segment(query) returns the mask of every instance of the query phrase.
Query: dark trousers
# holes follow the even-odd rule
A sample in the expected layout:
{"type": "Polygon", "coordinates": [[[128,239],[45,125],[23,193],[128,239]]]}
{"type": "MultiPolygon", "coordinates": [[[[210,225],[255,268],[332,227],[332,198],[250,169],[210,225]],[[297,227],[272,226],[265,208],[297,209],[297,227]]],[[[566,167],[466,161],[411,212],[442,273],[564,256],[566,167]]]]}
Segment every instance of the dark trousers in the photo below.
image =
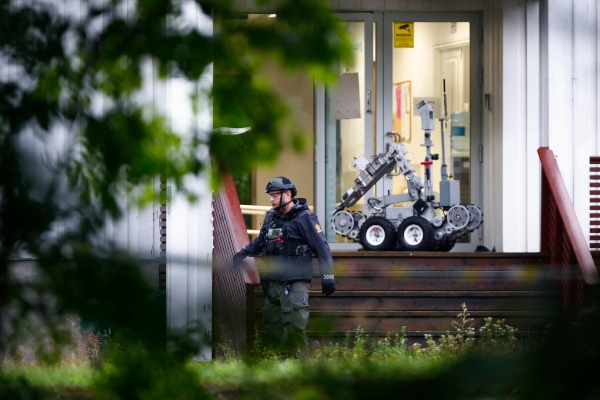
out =
{"type": "Polygon", "coordinates": [[[303,351],[307,349],[308,345],[308,341],[305,332],[309,316],[309,295],[310,281],[305,281],[283,282],[271,281],[269,287],[267,297],[262,311],[268,338],[284,346],[295,348],[303,351]]]}

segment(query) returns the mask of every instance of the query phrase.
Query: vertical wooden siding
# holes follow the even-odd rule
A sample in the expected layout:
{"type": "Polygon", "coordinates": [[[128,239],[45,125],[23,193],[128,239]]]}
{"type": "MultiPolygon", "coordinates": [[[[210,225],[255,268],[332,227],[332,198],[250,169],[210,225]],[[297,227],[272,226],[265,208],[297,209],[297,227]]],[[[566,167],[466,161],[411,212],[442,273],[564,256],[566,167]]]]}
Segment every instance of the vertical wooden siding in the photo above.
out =
{"type": "Polygon", "coordinates": [[[254,285],[258,284],[260,279],[252,259],[249,259],[243,269],[233,269],[231,263],[232,255],[249,242],[235,186],[231,176],[224,176],[223,180],[222,189],[213,196],[213,215],[214,219],[213,246],[213,344],[228,343],[237,351],[243,350],[248,335],[253,333],[246,331],[252,329],[255,324],[246,322],[247,300],[254,296],[247,296],[247,291],[252,292],[254,285]]]}
{"type": "Polygon", "coordinates": [[[167,238],[167,185],[166,178],[163,174],[160,178],[159,203],[160,201],[159,220],[159,225],[158,223],[159,233],[159,289],[166,290],[166,260],[167,238]]]}
{"type": "Polygon", "coordinates": [[[595,251],[600,251],[600,156],[592,156],[590,159],[590,250],[595,251]]]}

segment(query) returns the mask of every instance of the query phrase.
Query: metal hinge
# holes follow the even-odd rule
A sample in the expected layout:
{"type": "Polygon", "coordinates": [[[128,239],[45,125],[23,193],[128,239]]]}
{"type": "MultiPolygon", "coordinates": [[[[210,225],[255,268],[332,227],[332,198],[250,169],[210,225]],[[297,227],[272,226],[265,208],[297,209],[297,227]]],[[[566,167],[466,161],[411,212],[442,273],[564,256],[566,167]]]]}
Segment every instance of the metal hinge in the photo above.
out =
{"type": "Polygon", "coordinates": [[[483,85],[483,67],[479,67],[478,72],[478,83],[479,85],[483,85]]]}
{"type": "Polygon", "coordinates": [[[483,27],[481,25],[478,27],[479,43],[479,44],[483,44],[483,27]]]}
{"type": "Polygon", "coordinates": [[[483,161],[483,145],[481,144],[479,144],[478,149],[478,159],[479,163],[482,163],[483,161]]]}

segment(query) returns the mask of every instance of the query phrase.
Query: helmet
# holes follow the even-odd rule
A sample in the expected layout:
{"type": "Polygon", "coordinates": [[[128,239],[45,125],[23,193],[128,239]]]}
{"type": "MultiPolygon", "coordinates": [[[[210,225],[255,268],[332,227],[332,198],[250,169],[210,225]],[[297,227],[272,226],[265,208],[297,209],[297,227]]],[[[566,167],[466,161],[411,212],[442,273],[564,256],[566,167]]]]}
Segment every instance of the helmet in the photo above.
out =
{"type": "Polygon", "coordinates": [[[277,177],[268,182],[266,186],[265,193],[273,191],[282,190],[280,191],[290,190],[293,198],[297,195],[297,190],[295,186],[292,181],[288,178],[281,176],[282,177],[277,177]]]}

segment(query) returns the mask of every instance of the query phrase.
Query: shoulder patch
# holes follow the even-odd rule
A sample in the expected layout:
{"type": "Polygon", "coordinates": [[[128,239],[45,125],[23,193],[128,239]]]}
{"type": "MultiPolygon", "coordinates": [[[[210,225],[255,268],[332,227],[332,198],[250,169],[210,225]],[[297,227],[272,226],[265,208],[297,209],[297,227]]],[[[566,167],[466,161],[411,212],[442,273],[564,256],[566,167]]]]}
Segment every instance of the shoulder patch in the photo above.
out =
{"type": "Polygon", "coordinates": [[[322,233],[322,230],[319,224],[317,224],[316,223],[315,228],[317,232],[318,233],[322,233]]]}

